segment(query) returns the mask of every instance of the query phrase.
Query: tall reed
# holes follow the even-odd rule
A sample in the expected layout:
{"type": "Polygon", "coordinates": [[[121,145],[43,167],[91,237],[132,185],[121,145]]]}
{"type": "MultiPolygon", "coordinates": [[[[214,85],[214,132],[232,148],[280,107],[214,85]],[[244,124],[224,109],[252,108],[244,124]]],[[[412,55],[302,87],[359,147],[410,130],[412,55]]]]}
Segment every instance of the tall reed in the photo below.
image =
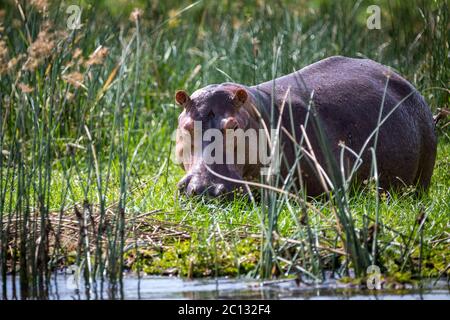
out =
{"type": "MultiPolygon", "coordinates": [[[[198,236],[193,251],[204,253],[196,247],[208,248],[214,238],[214,268],[218,275],[220,267],[222,234],[220,213],[232,210],[227,206],[175,201],[172,193],[179,170],[170,161],[171,135],[176,126],[177,111],[172,102],[173,91],[182,88],[192,91],[205,85],[230,80],[250,85],[285,74],[330,55],[366,56],[396,68],[419,88],[433,109],[445,106],[448,102],[448,10],[447,2],[425,2],[379,1],[382,12],[382,30],[369,31],[365,27],[367,1],[343,1],[281,2],[279,7],[265,1],[217,2],[199,1],[182,5],[173,0],[158,5],[138,3],[142,10],[133,11],[132,3],[119,7],[106,0],[83,5],[81,29],[68,30],[64,2],[50,1],[47,7],[26,1],[4,1],[0,6],[0,55],[0,269],[3,298],[11,291],[17,297],[48,297],[53,272],[74,265],[89,293],[103,292],[104,282],[120,287],[127,262],[123,258],[131,252],[136,255],[137,271],[142,271],[147,252],[139,250],[143,243],[153,248],[158,246],[147,241],[143,225],[171,222],[180,226],[191,223],[198,236]],[[158,212],[154,219],[147,219],[147,212],[158,212]]],[[[317,172],[324,184],[333,186],[323,199],[307,199],[304,188],[297,188],[294,178],[300,170],[301,159],[317,165],[309,155],[308,136],[294,137],[297,160],[284,179],[276,174],[259,182],[261,200],[250,205],[236,201],[237,213],[229,221],[258,225],[260,254],[253,273],[263,278],[293,273],[304,280],[323,281],[328,270],[340,277],[353,271],[362,277],[368,265],[382,263],[392,252],[401,258],[401,270],[414,265],[411,261],[417,237],[426,244],[424,227],[410,231],[407,226],[388,226],[383,215],[387,211],[379,193],[352,193],[350,181],[361,162],[356,161],[350,176],[342,176],[342,164],[333,159],[321,122],[311,102],[303,129],[313,126],[328,165],[317,172]],[[398,240],[402,249],[396,248],[389,240],[398,240]]],[[[274,144],[282,144],[278,117],[274,112],[268,125],[279,133],[271,139],[274,144]]],[[[367,187],[378,189],[376,158],[371,156],[373,178],[367,187]]],[[[236,266],[243,261],[236,254],[239,241],[232,240],[236,266]]],[[[288,94],[283,105],[285,112],[292,113],[288,94]]],[[[238,240],[240,232],[229,231],[238,240]]]]}

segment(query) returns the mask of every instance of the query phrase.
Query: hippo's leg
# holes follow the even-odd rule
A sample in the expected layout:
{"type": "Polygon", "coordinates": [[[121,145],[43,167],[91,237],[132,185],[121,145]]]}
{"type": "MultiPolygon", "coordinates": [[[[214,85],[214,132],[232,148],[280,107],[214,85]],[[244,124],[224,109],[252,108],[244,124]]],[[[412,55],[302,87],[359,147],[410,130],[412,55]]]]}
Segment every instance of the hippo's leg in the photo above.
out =
{"type": "Polygon", "coordinates": [[[420,166],[417,174],[415,183],[421,192],[428,190],[430,184],[433,171],[435,163],[437,143],[434,132],[433,132],[428,136],[427,143],[423,143],[422,155],[420,161],[420,166]]]}
{"type": "Polygon", "coordinates": [[[421,129],[421,151],[418,171],[415,180],[415,184],[419,189],[420,192],[427,191],[429,187],[435,163],[437,150],[437,139],[434,122],[430,108],[424,100],[422,96],[418,95],[417,98],[416,110],[418,110],[420,120],[419,125],[421,129]]]}

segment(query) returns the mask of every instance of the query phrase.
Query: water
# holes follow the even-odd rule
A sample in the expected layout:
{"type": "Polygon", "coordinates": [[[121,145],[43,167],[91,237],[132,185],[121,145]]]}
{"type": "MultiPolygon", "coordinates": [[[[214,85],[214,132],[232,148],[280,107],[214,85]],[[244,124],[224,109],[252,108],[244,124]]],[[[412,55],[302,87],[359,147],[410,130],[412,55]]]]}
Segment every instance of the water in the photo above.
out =
{"type": "MultiPolygon", "coordinates": [[[[122,290],[112,289],[106,284],[90,290],[81,289],[77,290],[72,276],[58,274],[51,280],[51,287],[48,294],[45,298],[52,299],[74,300],[85,299],[367,299],[371,300],[376,299],[415,299],[429,299],[450,300],[450,287],[448,282],[442,280],[438,281],[429,281],[423,284],[421,289],[413,287],[401,290],[364,290],[338,283],[331,280],[319,285],[308,285],[302,284],[298,285],[292,280],[265,283],[253,280],[237,279],[229,279],[185,280],[174,277],[146,277],[139,279],[135,276],[125,276],[122,290]]],[[[7,299],[13,299],[12,278],[8,278],[7,299]]],[[[15,296],[20,299],[20,293],[15,296]]],[[[17,281],[15,286],[19,288],[17,281]]]]}

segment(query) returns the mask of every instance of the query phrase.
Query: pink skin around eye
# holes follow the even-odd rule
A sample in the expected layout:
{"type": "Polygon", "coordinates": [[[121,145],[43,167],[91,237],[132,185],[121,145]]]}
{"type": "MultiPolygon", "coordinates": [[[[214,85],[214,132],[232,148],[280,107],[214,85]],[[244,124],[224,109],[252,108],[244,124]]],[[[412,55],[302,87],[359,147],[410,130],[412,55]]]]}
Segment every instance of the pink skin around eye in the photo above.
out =
{"type": "Polygon", "coordinates": [[[223,129],[234,129],[238,128],[238,124],[237,120],[233,117],[230,117],[223,120],[222,119],[223,125],[223,129]]]}
{"type": "Polygon", "coordinates": [[[190,118],[189,118],[185,120],[182,126],[183,128],[184,129],[188,131],[192,131],[194,128],[194,121],[190,118]]]}

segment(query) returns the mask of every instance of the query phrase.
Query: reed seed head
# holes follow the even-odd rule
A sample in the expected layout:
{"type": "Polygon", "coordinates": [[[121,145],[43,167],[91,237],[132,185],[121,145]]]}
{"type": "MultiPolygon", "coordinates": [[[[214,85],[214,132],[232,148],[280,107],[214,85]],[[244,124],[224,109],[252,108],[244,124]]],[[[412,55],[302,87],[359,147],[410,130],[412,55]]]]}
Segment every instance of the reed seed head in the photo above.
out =
{"type": "Polygon", "coordinates": [[[143,10],[138,8],[135,8],[131,13],[129,19],[131,20],[129,21],[135,22],[140,20],[143,14],[143,10]]]}
{"type": "Polygon", "coordinates": [[[70,84],[76,88],[78,88],[83,85],[83,83],[84,75],[77,71],[75,71],[63,76],[63,78],[66,82],[70,84]]]}
{"type": "Polygon", "coordinates": [[[34,91],[35,90],[26,84],[24,83],[20,83],[19,82],[18,87],[22,93],[30,93],[34,91]]]}
{"type": "Polygon", "coordinates": [[[104,62],[109,52],[109,50],[107,47],[99,46],[89,57],[88,61],[86,61],[86,66],[98,65],[102,65],[104,62]]]}
{"type": "Polygon", "coordinates": [[[31,0],[30,3],[32,6],[36,8],[39,12],[43,12],[47,10],[48,6],[48,1],[46,0],[31,0]]]}
{"type": "Polygon", "coordinates": [[[8,48],[5,41],[4,40],[0,40],[0,75],[6,72],[7,68],[8,58],[8,48]]]}
{"type": "Polygon", "coordinates": [[[55,46],[54,36],[48,32],[48,29],[43,29],[45,30],[40,31],[35,41],[29,46],[28,50],[28,60],[25,62],[24,69],[28,71],[33,71],[43,63],[45,59],[47,59],[51,54],[55,46]]]}

